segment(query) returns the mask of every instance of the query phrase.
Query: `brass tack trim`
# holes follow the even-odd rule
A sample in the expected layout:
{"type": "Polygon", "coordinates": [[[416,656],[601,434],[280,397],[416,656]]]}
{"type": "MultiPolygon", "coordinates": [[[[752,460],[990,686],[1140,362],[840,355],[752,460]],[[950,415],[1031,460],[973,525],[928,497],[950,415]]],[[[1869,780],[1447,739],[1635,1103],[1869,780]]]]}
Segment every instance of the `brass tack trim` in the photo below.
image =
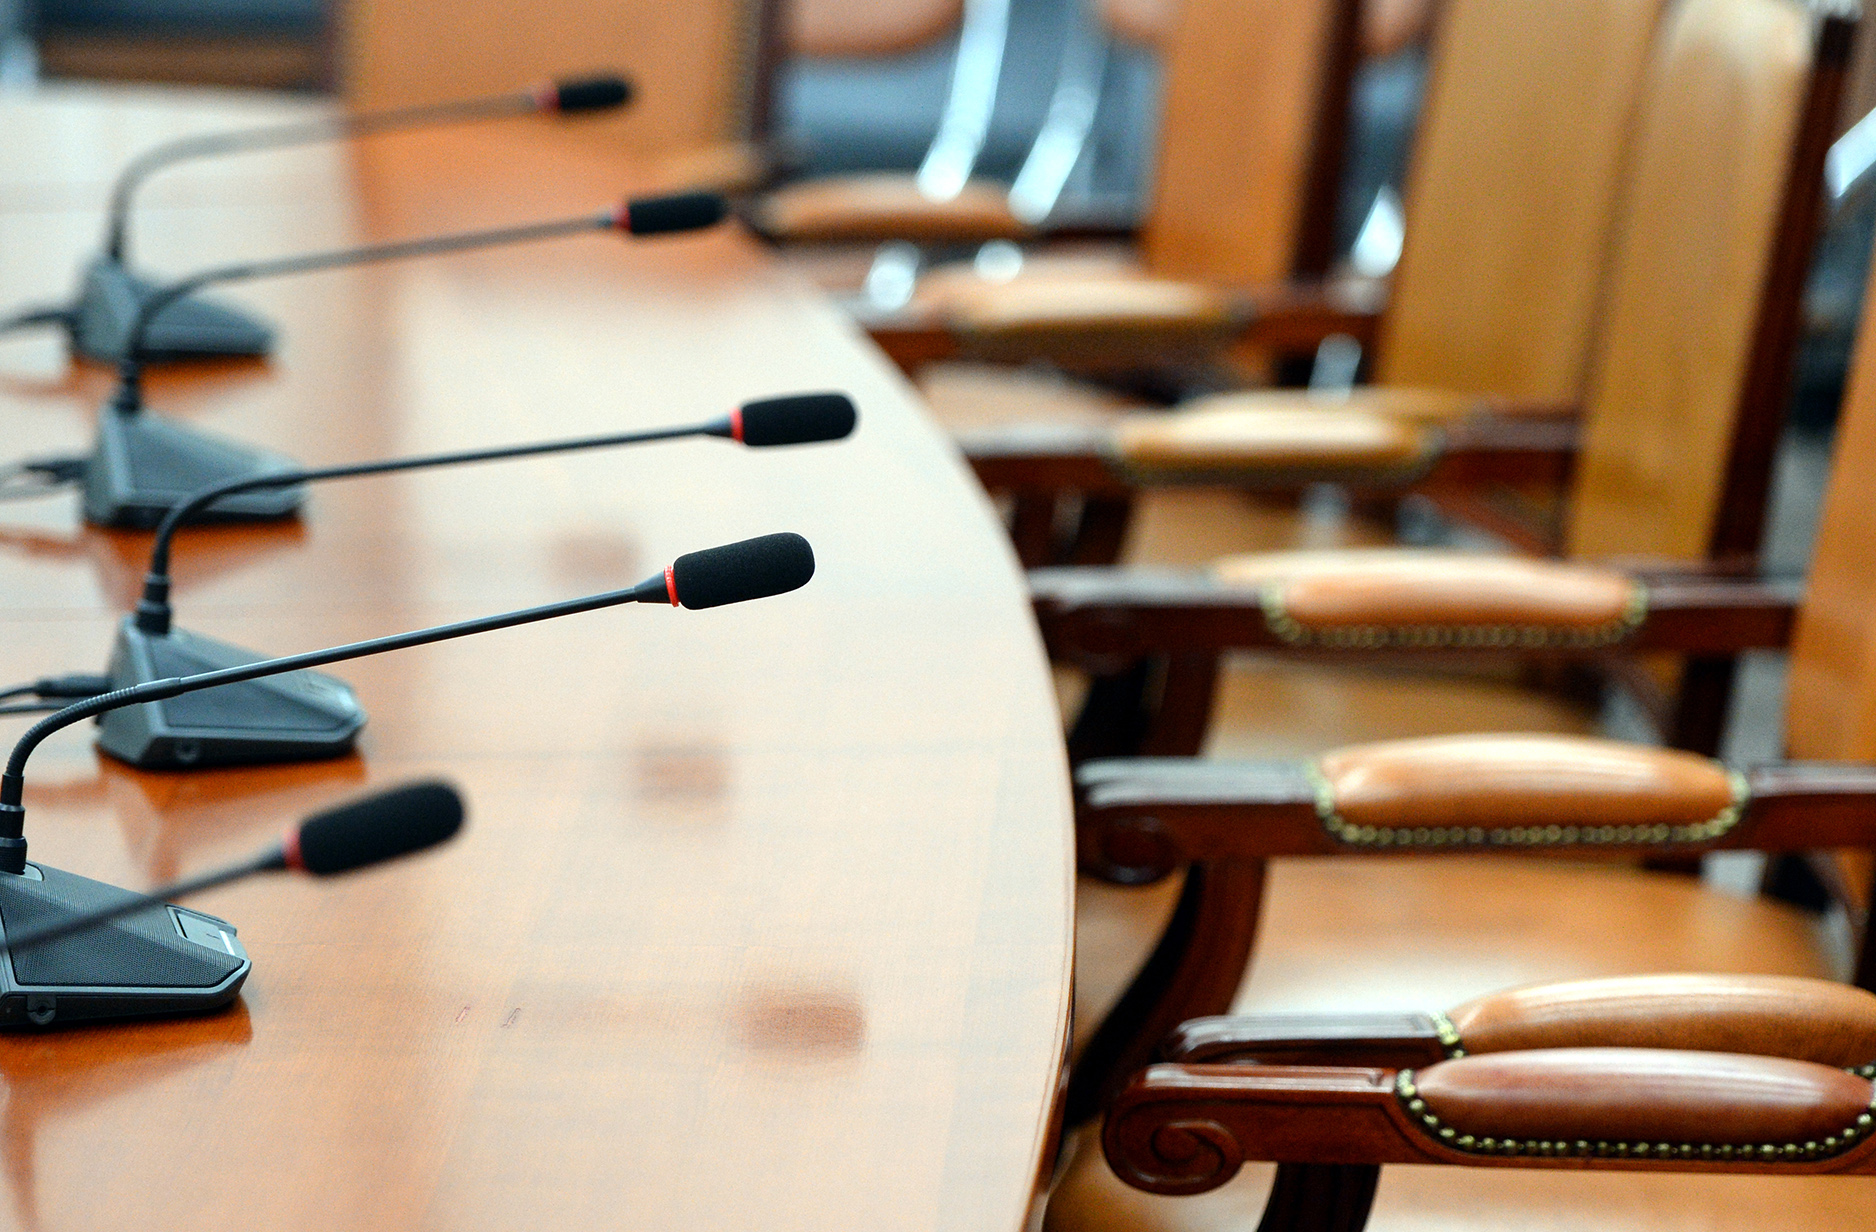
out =
{"type": "Polygon", "coordinates": [[[1467,1055],[1456,1027],[1444,1012],[1434,1011],[1429,1016],[1448,1059],[1459,1059],[1467,1055]]]}
{"type": "Polygon", "coordinates": [[[1774,1144],[1707,1144],[1493,1138],[1461,1133],[1430,1111],[1419,1095],[1411,1068],[1398,1071],[1394,1092],[1410,1118],[1443,1144],[1468,1154],[1544,1158],[1575,1157],[1792,1163],[1829,1158],[1849,1151],[1876,1129],[1876,1094],[1872,1098],[1869,1109],[1857,1116],[1851,1125],[1820,1141],[1774,1144]]]}
{"type": "Polygon", "coordinates": [[[1645,621],[1648,609],[1647,586],[1633,581],[1622,615],[1603,624],[1581,629],[1536,625],[1358,625],[1316,630],[1303,625],[1288,613],[1285,601],[1287,583],[1273,581],[1260,588],[1259,601],[1268,631],[1285,645],[1297,647],[1369,650],[1396,649],[1478,649],[1583,650],[1610,647],[1628,638],[1645,621]]]}
{"type": "Polygon", "coordinates": [[[1391,827],[1351,824],[1336,811],[1333,788],[1317,762],[1305,767],[1313,791],[1316,814],[1326,833],[1339,843],[1362,848],[1494,848],[1537,849],[1566,846],[1706,844],[1719,839],[1736,827],[1750,801],[1750,787],[1743,773],[1727,771],[1732,800],[1710,819],[1692,824],[1511,826],[1505,827],[1455,826],[1391,827]]]}

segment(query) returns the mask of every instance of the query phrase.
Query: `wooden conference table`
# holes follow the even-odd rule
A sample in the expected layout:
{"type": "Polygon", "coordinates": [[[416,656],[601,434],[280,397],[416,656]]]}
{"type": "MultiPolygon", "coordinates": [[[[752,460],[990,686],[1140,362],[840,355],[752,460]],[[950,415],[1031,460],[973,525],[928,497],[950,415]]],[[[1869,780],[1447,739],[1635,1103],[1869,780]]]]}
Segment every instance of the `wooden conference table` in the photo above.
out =
{"type": "MultiPolygon", "coordinates": [[[[255,969],[235,1009],[196,1020],[0,1036],[0,1224],[42,1228],[281,1228],[1014,1229],[1023,1225],[1045,1147],[1067,1024],[1072,873],[1068,782],[1047,675],[1017,568],[991,511],[903,381],[833,309],[782,275],[750,239],[729,229],[655,244],[602,236],[250,285],[230,293],[274,317],[282,340],[272,363],[163,372],[150,381],[150,404],[201,426],[319,463],[692,421],[752,396],[824,388],[849,390],[862,410],[858,436],[842,445],[757,454],[711,440],[328,485],[311,490],[303,526],[196,529],[178,542],[178,623],[275,655],[632,584],[685,551],[781,529],[806,534],[820,563],[810,587],[777,600],[700,613],[626,607],[338,666],[372,715],[357,756],[336,762],[187,774],[137,773],[96,753],[88,725],[55,735],[28,770],[32,858],[134,888],[244,855],[303,813],[374,787],[440,773],[471,803],[466,835],[438,853],[336,882],[264,879],[203,895],[196,904],[237,924],[255,969]]],[[[138,265],[171,274],[246,256],[582,213],[647,184],[591,138],[532,120],[180,168],[152,184],[136,229],[138,265]]],[[[157,92],[55,90],[0,100],[0,304],[58,299],[96,244],[108,175],[134,150],[183,132],[306,112],[310,104],[157,92]]],[[[65,495],[0,508],[0,678],[101,670],[115,617],[131,607],[148,536],[86,530],[65,495]]],[[[109,373],[69,363],[58,340],[0,340],[0,436],[6,457],[84,450],[109,373]]]]}

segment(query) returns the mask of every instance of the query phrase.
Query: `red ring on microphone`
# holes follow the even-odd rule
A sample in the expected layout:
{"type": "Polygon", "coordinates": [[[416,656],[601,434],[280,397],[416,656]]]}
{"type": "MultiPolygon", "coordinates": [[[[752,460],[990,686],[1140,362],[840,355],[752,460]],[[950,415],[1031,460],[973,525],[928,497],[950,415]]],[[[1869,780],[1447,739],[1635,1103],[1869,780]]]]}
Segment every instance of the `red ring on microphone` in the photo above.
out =
{"type": "Polygon", "coordinates": [[[743,443],[744,439],[743,430],[743,411],[740,405],[733,408],[729,414],[731,429],[731,438],[738,443],[743,443]]]}
{"type": "Polygon", "coordinates": [[[622,231],[631,232],[630,201],[626,200],[620,202],[614,209],[612,213],[612,225],[622,231]]]}
{"type": "Polygon", "coordinates": [[[675,582],[674,571],[674,565],[666,569],[664,573],[667,594],[672,606],[679,606],[679,599],[675,582]]]}
{"type": "Polygon", "coordinates": [[[301,871],[305,869],[300,848],[300,833],[297,827],[288,831],[283,838],[282,849],[285,864],[289,869],[301,871]]]}
{"type": "Polygon", "coordinates": [[[559,108],[559,91],[557,85],[551,81],[536,86],[530,92],[534,100],[537,110],[558,112],[559,108]]]}

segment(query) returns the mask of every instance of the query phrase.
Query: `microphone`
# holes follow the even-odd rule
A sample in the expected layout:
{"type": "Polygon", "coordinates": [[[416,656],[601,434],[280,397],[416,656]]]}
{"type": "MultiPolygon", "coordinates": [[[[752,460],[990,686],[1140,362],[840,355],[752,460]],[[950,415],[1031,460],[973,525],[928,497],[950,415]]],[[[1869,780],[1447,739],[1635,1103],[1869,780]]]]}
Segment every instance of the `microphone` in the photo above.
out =
{"type": "MultiPolygon", "coordinates": [[[[197,492],[169,509],[154,537],[142,595],[134,615],[119,622],[103,691],[127,688],[153,679],[256,661],[260,654],[172,627],[170,562],[174,536],[183,525],[213,510],[228,495],[252,489],[543,455],[696,436],[725,438],[752,447],[773,447],[841,439],[852,432],[858,417],[850,398],[838,393],[809,393],[750,401],[719,418],[688,426],[286,472],[232,481],[197,492]]],[[[186,712],[146,723],[108,723],[99,743],[111,755],[143,768],[206,768],[213,765],[266,763],[332,756],[344,751],[366,718],[351,688],[337,678],[319,676],[320,688],[308,689],[302,680],[256,681],[225,689],[186,712]]]]}
{"type": "MultiPolygon", "coordinates": [[[[727,215],[727,204],[715,193],[685,193],[628,200],[603,212],[563,220],[372,245],[212,268],[165,284],[144,297],[125,334],[118,390],[99,416],[98,436],[83,472],[85,518],[95,525],[149,529],[176,502],[215,483],[294,470],[292,460],[143,413],[141,352],[147,332],[166,310],[203,286],[542,240],[590,231],[614,230],[639,237],[710,227],[727,215]]],[[[291,487],[276,487],[225,504],[217,513],[230,519],[291,517],[300,500],[291,487]]]]}
{"type": "MultiPolygon", "coordinates": [[[[139,630],[136,617],[122,619],[107,671],[113,689],[74,703],[102,714],[98,744],[102,752],[142,768],[186,769],[237,764],[259,764],[336,757],[349,751],[367,716],[350,687],[330,675],[300,670],[363,655],[624,602],[676,603],[694,610],[785,593],[807,583],[814,570],[812,550],[798,535],[773,535],[681,558],[670,569],[629,592],[615,592],[570,608],[555,605],[508,617],[400,636],[419,640],[361,643],[318,654],[330,656],[313,660],[258,659],[252,652],[178,628],[159,634],[139,630]],[[167,688],[177,680],[208,682],[158,696],[144,690],[167,688]],[[199,698],[181,696],[220,685],[199,698]]],[[[0,836],[4,835],[4,804],[0,802],[0,836]]],[[[74,711],[70,705],[43,722],[74,711]]]]}
{"type": "Polygon", "coordinates": [[[45,866],[25,865],[21,874],[0,876],[0,991],[0,1026],[205,1011],[230,1003],[252,968],[228,921],[173,905],[168,901],[261,873],[292,870],[328,877],[436,846],[460,832],[464,809],[458,793],[445,783],[431,781],[405,785],[310,816],[275,845],[244,861],[139,894],[45,866]]]}
{"type": "Polygon", "coordinates": [[[268,849],[244,861],[127,897],[115,903],[12,935],[0,935],[0,948],[13,954],[62,939],[147,908],[265,872],[296,871],[324,877],[352,871],[437,846],[459,832],[465,811],[458,792],[443,782],[429,781],[405,785],[312,815],[268,849]]]}
{"type": "MultiPolygon", "coordinates": [[[[269,150],[404,130],[541,113],[564,115],[596,113],[626,105],[634,95],[630,81],[614,73],[561,79],[526,90],[494,96],[187,137],[160,145],[130,160],[111,188],[102,252],[87,268],[73,307],[24,312],[0,324],[0,330],[34,324],[64,324],[76,352],[89,358],[111,362],[121,359],[121,343],[132,317],[155,286],[128,272],[128,223],[135,193],[154,174],[183,162],[224,155],[269,150]]],[[[145,357],[169,359],[266,354],[272,344],[272,329],[253,316],[224,305],[190,298],[178,303],[146,345],[145,357]]]]}
{"type": "Polygon", "coordinates": [[[23,772],[31,752],[50,734],[86,718],[103,715],[102,726],[108,730],[115,716],[156,703],[223,686],[292,673],[334,663],[629,603],[653,603],[699,609],[770,597],[801,588],[814,576],[814,557],[809,543],[798,534],[777,533],[684,555],[669,568],[634,587],[307,652],[186,675],[161,678],[79,700],[37,721],[18,739],[0,776],[0,873],[20,873],[25,862],[23,772]]]}

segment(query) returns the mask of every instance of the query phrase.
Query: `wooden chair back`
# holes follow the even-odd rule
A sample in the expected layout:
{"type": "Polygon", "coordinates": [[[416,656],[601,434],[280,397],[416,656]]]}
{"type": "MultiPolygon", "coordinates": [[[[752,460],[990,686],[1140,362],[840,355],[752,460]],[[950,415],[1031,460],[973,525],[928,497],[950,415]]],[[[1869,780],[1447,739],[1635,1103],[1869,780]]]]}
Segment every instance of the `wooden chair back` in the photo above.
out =
{"type": "Polygon", "coordinates": [[[934,42],[959,26],[963,8],[962,0],[786,0],[781,18],[784,44],[790,54],[810,57],[843,58],[882,57],[910,52],[934,42]]]}
{"type": "Polygon", "coordinates": [[[1803,280],[1821,209],[1823,155],[1834,125],[1851,31],[1849,20],[1795,0],[1682,0],[1665,25],[1646,88],[1601,317],[1601,344],[1587,400],[1566,546],[1574,556],[1643,555],[1692,560],[1756,553],[1774,453],[1788,395],[1803,280]]]}
{"type": "Polygon", "coordinates": [[[1179,0],[1095,0],[1095,14],[1101,25],[1112,37],[1133,45],[1154,48],[1162,47],[1173,29],[1180,6],[1179,0]]]}
{"type": "MultiPolygon", "coordinates": [[[[1876,313],[1865,312],[1836,429],[1832,464],[1802,609],[1790,656],[1786,729],[1787,755],[1798,760],[1876,762],[1876,313]]],[[[1875,278],[1866,294],[1876,291],[1875,278]]]]}
{"type": "Polygon", "coordinates": [[[1376,381],[1522,399],[1574,402],[1582,393],[1614,206],[1634,110],[1662,0],[1449,0],[1438,17],[1426,95],[1405,191],[1405,241],[1378,343],[1376,381]]]}
{"type": "MultiPolygon", "coordinates": [[[[1151,198],[1141,237],[1146,269],[1160,277],[1261,285],[1327,269],[1360,7],[1360,0],[1178,0],[1162,40],[1165,70],[1161,133],[1151,198]]],[[[1109,27],[1152,38],[1164,6],[1109,0],[1101,14],[1109,27]]]]}
{"type": "Polygon", "coordinates": [[[639,90],[634,105],[615,116],[592,121],[581,129],[636,153],[663,153],[700,148],[738,139],[750,132],[761,81],[767,78],[762,33],[776,0],[697,0],[679,5],[656,0],[565,0],[549,5],[493,0],[440,4],[419,0],[374,0],[351,5],[344,24],[343,91],[348,103],[363,110],[408,105],[513,90],[537,80],[599,68],[617,68],[632,76],[639,90]]]}

